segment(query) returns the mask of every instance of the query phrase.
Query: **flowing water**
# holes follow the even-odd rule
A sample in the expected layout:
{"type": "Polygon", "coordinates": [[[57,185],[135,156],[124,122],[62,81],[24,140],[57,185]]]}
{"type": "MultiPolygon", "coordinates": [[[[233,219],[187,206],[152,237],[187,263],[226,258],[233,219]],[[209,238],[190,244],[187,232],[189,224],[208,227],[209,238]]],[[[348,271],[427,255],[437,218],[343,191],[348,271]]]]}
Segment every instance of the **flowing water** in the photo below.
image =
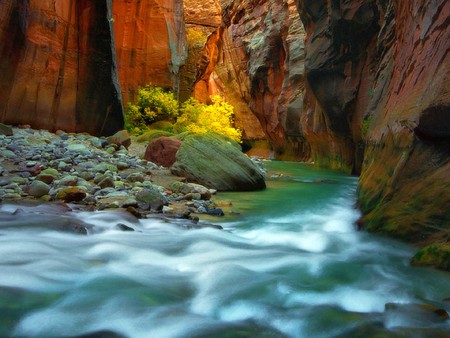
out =
{"type": "Polygon", "coordinates": [[[356,178],[329,171],[313,169],[310,165],[294,163],[271,163],[271,169],[282,172],[283,176],[268,180],[268,190],[258,192],[221,194],[216,198],[224,203],[232,202],[226,217],[210,219],[226,229],[185,230],[173,224],[154,219],[136,220],[121,212],[70,212],[61,217],[59,209],[22,207],[22,211],[11,215],[18,207],[0,204],[0,337],[69,337],[86,335],[112,337],[423,337],[446,337],[450,331],[449,321],[443,320],[431,310],[417,304],[449,309],[449,303],[442,300],[450,296],[450,277],[448,273],[409,266],[409,259],[414,252],[412,248],[395,241],[356,231],[355,224],[360,214],[354,209],[356,178]],[[53,225],[75,218],[94,226],[86,236],[51,230],[53,225]],[[123,223],[138,230],[134,232],[117,231],[116,223],[123,223]]]}

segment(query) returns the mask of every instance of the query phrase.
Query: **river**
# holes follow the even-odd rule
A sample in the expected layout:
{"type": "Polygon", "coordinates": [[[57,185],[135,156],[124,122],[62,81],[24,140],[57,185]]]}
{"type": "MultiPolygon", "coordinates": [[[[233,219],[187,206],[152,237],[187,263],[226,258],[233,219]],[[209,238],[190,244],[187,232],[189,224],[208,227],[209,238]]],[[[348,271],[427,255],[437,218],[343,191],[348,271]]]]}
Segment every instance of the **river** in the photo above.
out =
{"type": "Polygon", "coordinates": [[[215,198],[226,206],[226,217],[206,219],[223,226],[224,230],[213,229],[187,230],[158,219],[133,220],[126,213],[111,211],[66,213],[63,219],[52,207],[37,210],[25,206],[12,218],[16,205],[0,204],[0,337],[39,337],[203,337],[449,337],[450,321],[442,319],[424,305],[450,310],[450,303],[442,300],[450,296],[450,274],[430,269],[410,267],[409,260],[415,249],[402,243],[356,230],[355,222],[360,215],[354,207],[357,178],[326,170],[319,170],[308,164],[273,162],[268,165],[276,177],[268,179],[268,190],[244,193],[221,193],[215,198]],[[79,220],[94,226],[90,234],[85,236],[52,230],[48,225],[67,221],[67,217],[79,220]],[[138,230],[134,232],[123,232],[116,228],[118,222],[138,230]]]}

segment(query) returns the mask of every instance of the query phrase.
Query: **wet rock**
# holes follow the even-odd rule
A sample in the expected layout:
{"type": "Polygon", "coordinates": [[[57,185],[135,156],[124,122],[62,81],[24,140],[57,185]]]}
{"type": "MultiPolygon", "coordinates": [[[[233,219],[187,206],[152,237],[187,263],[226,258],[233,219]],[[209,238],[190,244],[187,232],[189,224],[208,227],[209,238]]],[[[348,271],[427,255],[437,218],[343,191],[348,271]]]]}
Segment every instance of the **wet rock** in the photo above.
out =
{"type": "Polygon", "coordinates": [[[41,173],[41,174],[50,175],[54,177],[56,179],[60,177],[60,174],[56,169],[52,168],[46,168],[48,169],[44,169],[41,173]]]}
{"type": "Polygon", "coordinates": [[[115,187],[114,180],[112,176],[106,176],[98,182],[98,187],[99,185],[102,189],[110,187],[113,188],[115,187]]]}
{"type": "Polygon", "coordinates": [[[72,152],[78,154],[88,155],[92,153],[91,152],[88,148],[88,147],[82,144],[71,144],[67,146],[67,151],[72,152]]]}
{"type": "Polygon", "coordinates": [[[207,214],[213,216],[224,216],[224,213],[222,209],[220,208],[207,208],[207,214]]]}
{"type": "Polygon", "coordinates": [[[139,173],[132,173],[126,177],[126,180],[131,183],[140,182],[144,182],[145,178],[145,176],[143,174],[139,173]]]}
{"type": "Polygon", "coordinates": [[[60,186],[76,186],[78,182],[78,177],[70,175],[69,175],[60,179],[58,183],[59,183],[60,186]]]}
{"type": "Polygon", "coordinates": [[[64,188],[59,191],[56,196],[57,199],[60,199],[66,202],[75,202],[83,200],[86,196],[86,192],[84,187],[72,187],[68,188],[64,188]]]}
{"type": "Polygon", "coordinates": [[[140,208],[146,210],[158,211],[162,210],[163,206],[168,204],[167,200],[160,192],[157,187],[151,187],[137,193],[136,195],[136,199],[140,208]]]}
{"type": "Polygon", "coordinates": [[[29,188],[29,189],[28,193],[32,196],[38,198],[48,194],[50,190],[50,187],[45,183],[39,180],[34,180],[36,181],[33,181],[29,188]]]}
{"type": "Polygon", "coordinates": [[[119,230],[126,231],[135,231],[135,229],[133,229],[133,228],[121,223],[117,224],[116,226],[119,230]]]}

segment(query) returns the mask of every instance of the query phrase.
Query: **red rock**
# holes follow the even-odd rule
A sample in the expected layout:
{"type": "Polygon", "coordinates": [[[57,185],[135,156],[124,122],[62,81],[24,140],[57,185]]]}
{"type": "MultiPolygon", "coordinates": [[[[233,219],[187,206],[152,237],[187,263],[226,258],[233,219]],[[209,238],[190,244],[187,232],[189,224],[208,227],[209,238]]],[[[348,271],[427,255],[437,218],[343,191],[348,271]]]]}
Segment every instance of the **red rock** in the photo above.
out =
{"type": "Polygon", "coordinates": [[[148,144],[144,157],[147,160],[166,167],[171,167],[176,160],[176,154],[181,145],[181,141],[166,137],[159,137],[148,144]]]}
{"type": "Polygon", "coordinates": [[[113,16],[116,53],[120,84],[125,104],[136,97],[138,87],[142,87],[148,84],[164,87],[178,87],[179,79],[179,69],[186,57],[186,48],[183,15],[183,2],[174,0],[144,0],[140,1],[114,0],[113,5],[113,16]]]}
{"type": "Polygon", "coordinates": [[[243,138],[248,139],[269,139],[272,146],[279,155],[288,152],[292,149],[297,149],[297,157],[309,158],[309,150],[302,140],[302,134],[300,126],[300,115],[303,97],[303,53],[302,40],[304,32],[294,1],[283,2],[272,0],[259,0],[257,1],[229,1],[223,8],[223,23],[215,42],[211,36],[205,51],[203,76],[198,81],[195,88],[195,96],[204,100],[211,94],[219,92],[235,107],[237,127],[243,129],[243,138]]]}
{"type": "Polygon", "coordinates": [[[109,2],[105,0],[97,1],[80,0],[76,1],[22,1],[6,0],[0,2],[0,43],[2,47],[0,56],[0,121],[13,125],[30,124],[33,128],[53,131],[63,129],[69,132],[78,132],[83,131],[99,135],[109,135],[123,128],[123,113],[114,57],[111,26],[108,20],[109,2]]]}

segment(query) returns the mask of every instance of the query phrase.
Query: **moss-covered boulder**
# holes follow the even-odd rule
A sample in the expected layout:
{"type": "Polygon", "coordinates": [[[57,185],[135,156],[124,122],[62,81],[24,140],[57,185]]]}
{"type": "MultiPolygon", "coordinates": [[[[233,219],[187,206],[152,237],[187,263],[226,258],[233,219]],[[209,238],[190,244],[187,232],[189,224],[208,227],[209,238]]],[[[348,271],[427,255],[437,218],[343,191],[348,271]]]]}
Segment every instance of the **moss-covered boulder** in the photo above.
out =
{"type": "Polygon", "coordinates": [[[236,143],[220,135],[212,133],[204,134],[191,134],[183,136],[183,141],[176,155],[177,161],[172,165],[171,172],[177,175],[186,177],[188,181],[196,183],[221,191],[247,191],[265,189],[265,184],[264,177],[259,169],[248,157],[244,155],[236,145],[236,143]]]}
{"type": "Polygon", "coordinates": [[[153,130],[149,130],[141,135],[137,137],[136,141],[139,143],[148,143],[160,137],[169,137],[175,135],[172,133],[167,131],[155,129],[153,130]]]}

